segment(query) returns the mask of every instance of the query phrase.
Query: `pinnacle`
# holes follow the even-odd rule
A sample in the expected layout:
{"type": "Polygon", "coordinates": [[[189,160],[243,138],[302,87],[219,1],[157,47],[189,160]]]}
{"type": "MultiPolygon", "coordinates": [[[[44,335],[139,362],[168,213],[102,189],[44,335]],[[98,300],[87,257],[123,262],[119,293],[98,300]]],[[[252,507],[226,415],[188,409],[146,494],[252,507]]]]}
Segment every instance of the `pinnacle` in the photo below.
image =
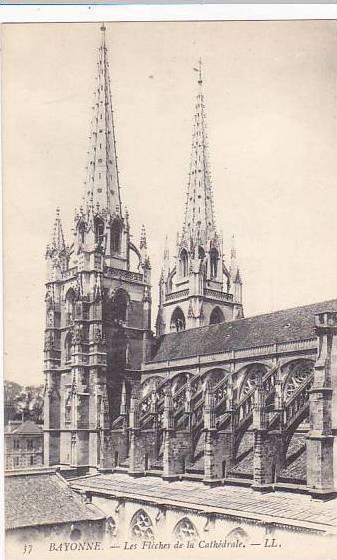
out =
{"type": "Polygon", "coordinates": [[[62,225],[60,214],[60,209],[58,206],[56,209],[56,215],[53,230],[51,243],[48,244],[48,249],[53,250],[59,252],[63,251],[65,248],[65,243],[62,225]]]}
{"type": "Polygon", "coordinates": [[[143,223],[141,230],[140,243],[140,249],[146,249],[147,247],[147,245],[146,232],[145,227],[143,223]]]}

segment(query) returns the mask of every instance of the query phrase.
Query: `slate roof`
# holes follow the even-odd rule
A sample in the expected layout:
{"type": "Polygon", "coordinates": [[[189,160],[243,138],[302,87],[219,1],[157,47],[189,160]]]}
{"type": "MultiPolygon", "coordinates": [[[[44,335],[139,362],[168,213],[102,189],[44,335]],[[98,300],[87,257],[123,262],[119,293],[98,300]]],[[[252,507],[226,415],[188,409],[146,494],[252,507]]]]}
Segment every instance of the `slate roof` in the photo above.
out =
{"type": "Polygon", "coordinates": [[[158,362],[201,355],[212,354],[270,344],[315,338],[314,325],[314,314],[326,311],[337,311],[337,299],[274,312],[223,323],[191,329],[177,333],[171,333],[160,337],[154,354],[149,363],[158,362]]]}
{"type": "Polygon", "coordinates": [[[10,424],[5,427],[5,433],[9,433],[17,435],[41,435],[43,434],[43,430],[42,426],[40,426],[31,421],[28,420],[23,423],[17,424],[10,424]]]}
{"type": "Polygon", "coordinates": [[[311,496],[287,493],[277,491],[271,494],[261,494],[249,488],[243,488],[235,486],[221,486],[210,488],[199,482],[184,481],[168,482],[164,481],[160,478],[150,476],[134,479],[125,474],[102,474],[84,478],[73,479],[71,483],[74,488],[84,489],[94,492],[105,493],[111,497],[122,497],[147,503],[165,504],[177,507],[197,509],[204,511],[213,511],[263,521],[268,517],[268,521],[300,527],[325,529],[331,531],[335,530],[337,520],[336,499],[325,502],[312,501],[311,496]]]}
{"type": "Polygon", "coordinates": [[[39,470],[12,473],[5,475],[5,530],[29,526],[53,524],[81,521],[97,521],[105,518],[104,514],[93,505],[82,502],[81,497],[72,490],[64,479],[53,470],[43,469],[39,470]]]}

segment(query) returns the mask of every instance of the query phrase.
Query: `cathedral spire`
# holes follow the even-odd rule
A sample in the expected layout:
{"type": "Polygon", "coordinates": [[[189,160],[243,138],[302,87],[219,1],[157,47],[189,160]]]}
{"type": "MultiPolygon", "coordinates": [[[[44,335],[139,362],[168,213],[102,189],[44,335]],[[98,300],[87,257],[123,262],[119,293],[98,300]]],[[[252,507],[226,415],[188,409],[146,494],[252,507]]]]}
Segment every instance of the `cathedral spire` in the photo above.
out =
{"type": "Polygon", "coordinates": [[[106,27],[102,23],[101,28],[101,42],[98,55],[95,99],[91,124],[90,143],[88,155],[88,166],[87,179],[85,185],[86,199],[89,204],[113,214],[121,215],[120,187],[119,183],[114,125],[111,97],[111,92],[105,33],[106,27]]]}
{"type": "Polygon", "coordinates": [[[189,176],[188,181],[184,228],[185,232],[189,232],[193,238],[197,235],[201,236],[210,237],[215,231],[212,190],[211,180],[208,157],[208,141],[206,129],[206,121],[203,89],[202,68],[202,62],[200,59],[198,67],[193,69],[198,72],[198,90],[196,98],[192,140],[192,149],[189,176]]]}

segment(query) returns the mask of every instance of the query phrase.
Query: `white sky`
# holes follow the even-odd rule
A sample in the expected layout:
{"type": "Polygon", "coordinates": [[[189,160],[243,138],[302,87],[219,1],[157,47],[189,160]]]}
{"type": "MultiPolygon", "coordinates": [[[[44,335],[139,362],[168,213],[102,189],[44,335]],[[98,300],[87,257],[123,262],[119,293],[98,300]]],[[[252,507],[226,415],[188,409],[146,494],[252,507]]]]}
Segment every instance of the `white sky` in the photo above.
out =
{"type": "MultiPolygon", "coordinates": [[[[193,68],[201,55],[204,63],[204,84],[217,226],[224,233],[225,255],[229,253],[231,234],[236,234],[238,256],[244,284],[245,316],[336,297],[337,283],[336,156],[336,37],[334,21],[286,22],[150,23],[107,23],[107,37],[123,203],[128,207],[134,240],[138,242],[142,222],[146,225],[149,249],[153,270],[153,323],[157,312],[157,288],[165,236],[169,235],[173,255],[176,232],[182,225],[190,150],[196,78],[193,68]]],[[[97,49],[100,39],[99,24],[50,24],[6,25],[3,30],[3,109],[4,227],[5,261],[4,273],[5,309],[5,375],[9,379],[24,383],[42,382],[43,365],[45,246],[50,237],[56,206],[60,205],[65,233],[69,240],[74,208],[79,206],[82,197],[96,66],[97,49]]]]}

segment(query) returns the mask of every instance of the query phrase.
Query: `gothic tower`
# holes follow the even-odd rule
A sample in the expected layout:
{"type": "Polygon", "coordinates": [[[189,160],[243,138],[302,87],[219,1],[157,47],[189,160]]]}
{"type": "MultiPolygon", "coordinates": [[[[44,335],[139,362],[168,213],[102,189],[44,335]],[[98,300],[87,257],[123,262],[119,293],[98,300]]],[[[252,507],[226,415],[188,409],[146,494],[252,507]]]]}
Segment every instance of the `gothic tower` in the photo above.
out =
{"type": "Polygon", "coordinates": [[[215,223],[211,176],[209,167],[203,84],[200,60],[198,72],[198,89],[195,107],[192,141],[192,149],[188,181],[185,215],[182,231],[177,237],[176,252],[176,265],[171,268],[167,246],[164,255],[164,263],[159,285],[159,307],[156,325],[157,335],[168,333],[239,318],[243,316],[242,301],[242,283],[236,257],[236,251],[233,238],[230,267],[226,267],[224,261],[222,236],[217,232],[215,223]]]}
{"type": "Polygon", "coordinates": [[[141,364],[147,357],[151,341],[151,320],[150,265],[144,227],[142,231],[139,249],[131,242],[128,214],[123,208],[121,200],[109,71],[104,25],[102,25],[98,57],[96,85],[90,137],[84,204],[75,214],[72,243],[66,245],[58,209],[51,243],[47,246],[46,318],[45,341],[45,460],[48,465],[57,464],[74,467],[107,468],[111,465],[110,429],[114,420],[128,404],[133,387],[139,383],[141,364]],[[131,270],[130,256],[133,251],[138,262],[136,271],[131,270]]]}

